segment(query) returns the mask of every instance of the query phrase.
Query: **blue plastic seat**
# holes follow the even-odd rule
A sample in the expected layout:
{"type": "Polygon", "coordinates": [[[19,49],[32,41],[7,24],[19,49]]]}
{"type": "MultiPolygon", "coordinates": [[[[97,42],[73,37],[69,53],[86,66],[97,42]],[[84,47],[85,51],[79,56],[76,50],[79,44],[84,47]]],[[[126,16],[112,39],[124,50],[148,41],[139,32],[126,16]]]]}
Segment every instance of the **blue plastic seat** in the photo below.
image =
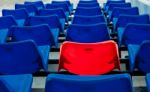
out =
{"type": "Polygon", "coordinates": [[[83,8],[77,8],[75,13],[75,17],[76,15],[87,16],[91,16],[102,15],[102,12],[100,8],[98,7],[85,8],[81,7],[83,8]]]}
{"type": "Polygon", "coordinates": [[[81,16],[75,15],[77,16],[74,16],[72,23],[73,24],[77,24],[84,25],[91,24],[104,23],[106,22],[104,16],[100,15],[96,16],[81,16]]]}
{"type": "Polygon", "coordinates": [[[30,92],[31,90],[31,89],[33,78],[31,74],[25,74],[21,75],[1,75],[0,78],[0,91],[3,92],[30,92]]]}
{"type": "Polygon", "coordinates": [[[95,0],[79,0],[79,3],[83,3],[85,4],[88,3],[86,4],[90,3],[88,4],[93,3],[97,3],[99,1],[95,0]]]}
{"type": "Polygon", "coordinates": [[[54,38],[56,48],[57,46],[58,48],[58,41],[59,33],[64,31],[61,26],[58,16],[54,15],[50,16],[32,16],[27,19],[26,24],[26,25],[31,26],[42,24],[48,24],[50,30],[54,38]]]}
{"type": "Polygon", "coordinates": [[[117,4],[121,3],[125,3],[125,0],[114,0],[110,1],[110,0],[109,1],[107,0],[107,2],[103,4],[105,12],[108,8],[110,3],[111,4],[114,3],[119,3],[117,4]]]}
{"type": "Polygon", "coordinates": [[[48,75],[46,82],[45,92],[70,92],[70,89],[73,92],[133,92],[132,87],[131,78],[129,74],[108,75],[94,76],[85,76],[69,75],[52,74],[48,75]]]}
{"type": "Polygon", "coordinates": [[[137,45],[133,44],[129,44],[128,47],[129,54],[130,66],[130,71],[133,72],[135,68],[137,68],[141,71],[145,73],[150,73],[150,66],[149,68],[150,62],[149,57],[150,57],[149,53],[150,49],[150,40],[146,41],[148,40],[144,40],[142,43],[142,44],[137,45]]]}
{"type": "Polygon", "coordinates": [[[13,42],[25,40],[30,40],[30,39],[35,41],[35,42],[38,46],[49,45],[47,46],[55,45],[53,36],[47,24],[40,24],[42,25],[31,26],[17,27],[18,26],[11,27],[10,31],[12,32],[12,40],[13,42]]]}
{"type": "Polygon", "coordinates": [[[69,41],[77,42],[86,43],[91,43],[105,41],[110,39],[109,37],[109,33],[107,27],[107,25],[102,23],[98,24],[88,25],[82,25],[74,24],[70,25],[67,31],[67,33],[66,40],[69,41]]]}
{"type": "Polygon", "coordinates": [[[148,73],[145,78],[146,82],[146,84],[147,92],[150,92],[150,73],[148,73]]]}
{"type": "Polygon", "coordinates": [[[25,1],[24,4],[33,4],[39,9],[44,9],[45,7],[42,1],[35,1],[33,2],[25,1]]]}
{"type": "Polygon", "coordinates": [[[121,15],[139,15],[139,11],[137,7],[129,8],[123,8],[115,7],[112,12],[110,16],[110,20],[113,21],[114,24],[116,22],[118,17],[121,15]]]}
{"type": "Polygon", "coordinates": [[[123,34],[122,43],[126,45],[127,47],[129,43],[130,44],[139,44],[137,45],[141,44],[144,40],[150,40],[150,35],[149,37],[150,31],[150,25],[148,24],[128,24],[125,29],[125,30],[123,34]]]}
{"type": "Polygon", "coordinates": [[[131,8],[131,3],[111,3],[110,5],[109,3],[108,9],[106,9],[109,14],[110,16],[112,12],[115,7],[124,8],[131,8]]]}
{"type": "Polygon", "coordinates": [[[11,36],[11,32],[9,30],[12,26],[16,26],[17,24],[13,16],[2,16],[4,17],[0,17],[0,43],[5,43],[7,38],[7,36],[11,36]]]}
{"type": "Polygon", "coordinates": [[[46,9],[55,9],[62,8],[64,11],[66,16],[69,17],[70,13],[69,8],[67,5],[68,4],[61,3],[59,4],[46,4],[46,9]]]}
{"type": "Polygon", "coordinates": [[[15,9],[19,9],[24,8],[26,9],[30,16],[32,16],[36,15],[36,14],[38,10],[34,4],[15,4],[15,9]]]}
{"type": "Polygon", "coordinates": [[[116,25],[114,25],[114,31],[118,33],[118,36],[119,46],[121,46],[122,37],[124,33],[125,30],[124,30],[126,26],[130,23],[141,24],[150,24],[149,15],[131,15],[133,16],[127,15],[123,15],[119,16],[119,17],[117,21],[116,25]]]}
{"type": "Polygon", "coordinates": [[[40,16],[44,16],[57,15],[59,19],[63,30],[64,30],[65,25],[65,21],[66,23],[68,21],[66,15],[65,17],[65,12],[64,14],[63,9],[59,8],[61,9],[43,9],[39,10],[38,15],[40,16]]]}
{"type": "Polygon", "coordinates": [[[41,46],[37,47],[33,40],[28,40],[26,41],[12,42],[10,43],[0,44],[0,62],[1,60],[0,69],[0,74],[27,74],[34,73],[40,70],[41,69],[45,69],[43,70],[48,71],[48,59],[49,53],[45,53],[50,50],[49,46],[44,46],[46,47],[41,46]],[[44,48],[46,49],[43,49],[44,48]]]}
{"type": "Polygon", "coordinates": [[[86,7],[84,8],[89,7],[100,7],[99,4],[100,3],[95,2],[97,3],[78,3],[77,7],[86,7]]]}
{"type": "Polygon", "coordinates": [[[70,13],[73,9],[73,4],[71,4],[69,0],[64,0],[60,1],[62,0],[58,1],[59,0],[54,0],[52,1],[53,5],[55,2],[55,4],[66,3],[69,8],[70,13]]]}
{"type": "Polygon", "coordinates": [[[26,9],[18,9],[14,10],[4,9],[2,11],[3,16],[6,16],[11,15],[15,18],[18,25],[19,26],[24,26],[24,24],[25,20],[29,17],[28,12],[27,13],[26,9]]]}

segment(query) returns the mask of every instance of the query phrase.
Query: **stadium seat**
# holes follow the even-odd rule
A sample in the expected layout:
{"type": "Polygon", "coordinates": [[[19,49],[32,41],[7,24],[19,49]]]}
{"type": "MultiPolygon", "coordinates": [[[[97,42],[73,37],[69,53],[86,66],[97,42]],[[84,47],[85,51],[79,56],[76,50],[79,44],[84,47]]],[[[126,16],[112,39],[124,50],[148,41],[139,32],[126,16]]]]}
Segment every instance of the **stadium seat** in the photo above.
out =
{"type": "Polygon", "coordinates": [[[145,41],[142,42],[142,43],[138,45],[139,44],[134,45],[136,44],[129,44],[128,47],[129,56],[130,64],[130,72],[133,72],[135,68],[137,68],[141,71],[145,73],[150,73],[150,66],[149,68],[150,62],[149,57],[150,57],[149,53],[150,49],[150,41],[145,40],[145,41]]]}
{"type": "Polygon", "coordinates": [[[119,16],[119,17],[117,21],[117,23],[113,23],[117,25],[114,25],[114,31],[118,33],[118,36],[119,46],[123,45],[121,43],[123,34],[124,34],[125,27],[130,23],[141,24],[150,24],[149,15],[131,15],[133,16],[127,15],[123,15],[119,16]]]}
{"type": "Polygon", "coordinates": [[[109,75],[93,76],[85,76],[69,75],[51,74],[47,76],[46,83],[45,92],[70,92],[70,89],[73,92],[133,92],[132,87],[131,76],[128,74],[123,74],[109,75]]]}
{"type": "Polygon", "coordinates": [[[48,45],[46,49],[45,47],[45,51],[42,46],[38,47],[37,46],[34,42],[33,40],[28,40],[26,41],[12,42],[10,43],[0,44],[0,62],[1,60],[0,69],[0,74],[9,74],[7,75],[14,74],[29,74],[34,73],[40,70],[41,69],[45,69],[43,70],[48,71],[48,55],[50,54],[44,53],[49,49],[50,49],[48,45]],[[42,49],[44,50],[41,50],[42,49]]]}
{"type": "Polygon", "coordinates": [[[116,3],[125,3],[125,0],[119,0],[115,1],[117,0],[109,1],[107,0],[107,2],[103,4],[105,12],[108,8],[109,6],[109,4],[116,3]]]}
{"type": "Polygon", "coordinates": [[[87,4],[85,3],[89,4],[88,3],[90,4],[91,3],[98,3],[98,1],[96,0],[79,0],[79,3],[87,4]]]}
{"type": "Polygon", "coordinates": [[[91,8],[87,7],[89,8],[85,8],[81,7],[83,8],[77,8],[75,13],[75,17],[76,15],[85,16],[93,16],[102,15],[102,12],[100,8],[98,7],[89,7],[91,8]]]}
{"type": "Polygon", "coordinates": [[[70,13],[69,10],[69,6],[68,8],[67,4],[62,3],[60,4],[46,4],[46,9],[56,9],[60,8],[58,9],[62,8],[64,11],[66,16],[69,17],[70,13]]]}
{"type": "Polygon", "coordinates": [[[33,2],[25,1],[24,4],[33,4],[39,9],[44,9],[45,7],[42,1],[37,1],[33,2]]]}
{"type": "Polygon", "coordinates": [[[148,73],[145,78],[146,82],[147,92],[150,92],[150,74],[148,73]]]}
{"type": "Polygon", "coordinates": [[[25,8],[26,9],[30,16],[32,16],[36,15],[38,10],[34,4],[15,4],[15,9],[20,9],[25,8]]]}
{"type": "Polygon", "coordinates": [[[77,42],[86,43],[91,43],[105,41],[110,39],[109,34],[107,27],[107,25],[103,23],[100,23],[100,24],[84,25],[73,24],[69,26],[68,30],[67,28],[67,33],[66,40],[69,41],[77,42]]]}
{"type": "Polygon", "coordinates": [[[62,28],[64,31],[65,23],[66,22],[68,22],[67,18],[64,12],[63,13],[63,9],[59,8],[61,9],[43,9],[39,10],[38,15],[40,16],[44,16],[57,15],[58,16],[61,23],[62,28]]]}
{"type": "Polygon", "coordinates": [[[24,24],[25,20],[29,17],[28,12],[27,13],[26,9],[17,9],[13,10],[7,9],[3,9],[2,12],[3,16],[5,16],[12,15],[15,19],[19,27],[20,26],[24,26],[24,24]]]}
{"type": "Polygon", "coordinates": [[[1,75],[0,78],[0,91],[3,92],[30,92],[31,90],[31,89],[33,78],[31,74],[25,74],[21,75],[1,75]]]}
{"type": "Polygon", "coordinates": [[[106,23],[106,21],[104,17],[105,16],[100,15],[96,16],[82,16],[78,15],[80,16],[77,15],[75,16],[74,17],[72,23],[73,24],[77,24],[84,25],[93,24],[102,23],[106,23]]]}
{"type": "Polygon", "coordinates": [[[30,26],[18,27],[16,26],[11,28],[10,30],[12,33],[12,40],[13,42],[25,40],[30,40],[30,39],[34,40],[37,45],[39,46],[48,45],[48,46],[55,45],[53,36],[48,26],[49,25],[44,24],[40,24],[42,25],[30,26]]]}
{"type": "Polygon", "coordinates": [[[135,44],[139,45],[140,44],[145,40],[150,40],[150,35],[149,37],[150,31],[150,25],[148,24],[131,24],[133,23],[127,25],[123,34],[122,40],[122,44],[123,44],[127,46],[129,45],[127,44],[135,44]]]}
{"type": "Polygon", "coordinates": [[[105,10],[108,12],[108,15],[111,15],[113,10],[115,7],[122,8],[131,8],[131,3],[111,3],[110,5],[109,3],[108,9],[105,10]]]}
{"type": "Polygon", "coordinates": [[[65,31],[63,30],[62,30],[60,22],[58,16],[54,15],[50,16],[32,16],[27,19],[26,24],[26,25],[31,26],[43,24],[48,24],[49,28],[51,31],[54,38],[56,48],[57,46],[58,48],[58,39],[59,33],[65,31]]]}
{"type": "Polygon", "coordinates": [[[0,17],[0,43],[5,43],[7,38],[7,36],[11,36],[11,32],[9,32],[9,30],[12,26],[16,26],[17,24],[13,16],[2,16],[4,17],[0,17]]]}
{"type": "Polygon", "coordinates": [[[68,42],[64,42],[61,47],[60,52],[59,67],[59,71],[61,71],[61,69],[65,70],[71,73],[79,75],[94,75],[105,74],[110,72],[114,70],[115,69],[120,69],[120,63],[119,59],[118,50],[117,44],[113,41],[104,41],[106,42],[94,43],[84,43],[68,42]]]}
{"type": "Polygon", "coordinates": [[[52,3],[55,4],[53,3],[57,4],[66,3],[68,5],[70,13],[71,11],[72,13],[73,8],[73,4],[71,4],[69,0],[68,1],[66,0],[53,0],[52,3]]]}
{"type": "Polygon", "coordinates": [[[95,2],[97,3],[78,3],[77,7],[86,7],[84,8],[89,7],[89,8],[92,7],[100,7],[99,4],[100,3],[95,2]]]}
{"type": "Polygon", "coordinates": [[[139,12],[137,7],[129,8],[121,8],[115,7],[117,8],[114,8],[111,15],[110,16],[110,20],[113,21],[114,24],[116,22],[118,17],[121,15],[139,15],[139,12]]]}

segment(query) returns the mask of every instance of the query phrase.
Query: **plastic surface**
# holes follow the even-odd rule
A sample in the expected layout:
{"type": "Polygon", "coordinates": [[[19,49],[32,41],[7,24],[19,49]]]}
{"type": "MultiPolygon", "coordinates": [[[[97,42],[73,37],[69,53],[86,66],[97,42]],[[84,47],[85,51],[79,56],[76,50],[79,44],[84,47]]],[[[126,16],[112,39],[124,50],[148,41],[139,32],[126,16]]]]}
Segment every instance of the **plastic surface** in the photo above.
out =
{"type": "Polygon", "coordinates": [[[119,59],[118,50],[117,44],[113,41],[104,41],[106,42],[96,43],[90,43],[92,44],[84,43],[66,42],[65,42],[62,44],[60,52],[59,71],[62,69],[64,69],[70,72],[71,73],[81,75],[95,75],[104,74],[108,73],[117,68],[118,69],[120,69],[120,63],[119,59]]]}
{"type": "Polygon", "coordinates": [[[45,92],[70,92],[71,89],[72,91],[73,92],[111,92],[133,92],[132,88],[131,77],[129,74],[123,74],[109,75],[93,76],[85,76],[69,75],[52,74],[49,74],[46,81],[46,87],[45,92]]]}
{"type": "Polygon", "coordinates": [[[77,42],[86,43],[91,43],[105,41],[110,39],[109,34],[107,27],[107,25],[102,23],[101,24],[85,25],[80,25],[74,24],[70,25],[67,31],[67,33],[66,40],[69,41],[77,42]]]}

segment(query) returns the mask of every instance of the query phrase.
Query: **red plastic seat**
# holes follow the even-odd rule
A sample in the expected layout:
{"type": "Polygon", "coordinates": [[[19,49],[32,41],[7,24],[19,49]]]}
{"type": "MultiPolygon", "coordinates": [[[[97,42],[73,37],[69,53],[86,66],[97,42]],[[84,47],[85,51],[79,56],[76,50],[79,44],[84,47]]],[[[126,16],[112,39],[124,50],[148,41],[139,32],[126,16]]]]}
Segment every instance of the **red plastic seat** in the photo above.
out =
{"type": "Polygon", "coordinates": [[[118,69],[120,70],[120,63],[119,59],[118,50],[117,44],[113,41],[108,41],[96,43],[83,43],[69,42],[67,41],[62,44],[60,52],[59,70],[64,69],[72,73],[80,75],[95,75],[104,74],[112,71],[117,68],[118,69]]]}

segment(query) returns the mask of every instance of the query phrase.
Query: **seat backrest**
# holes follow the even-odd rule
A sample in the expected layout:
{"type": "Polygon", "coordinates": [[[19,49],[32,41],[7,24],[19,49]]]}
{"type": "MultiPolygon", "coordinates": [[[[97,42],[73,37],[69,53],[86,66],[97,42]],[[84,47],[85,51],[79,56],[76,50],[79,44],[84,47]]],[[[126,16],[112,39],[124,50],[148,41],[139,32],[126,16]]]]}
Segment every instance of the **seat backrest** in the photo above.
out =
{"type": "Polygon", "coordinates": [[[77,7],[100,7],[99,4],[100,3],[95,2],[97,3],[79,3],[77,7]]]}
{"type": "Polygon", "coordinates": [[[149,68],[150,64],[150,60],[149,57],[150,57],[149,53],[150,49],[150,41],[149,40],[147,41],[143,41],[140,47],[136,56],[136,59],[135,60],[139,70],[143,71],[141,72],[149,73],[150,71],[150,66],[149,68]]]}
{"type": "Polygon", "coordinates": [[[126,27],[126,25],[130,23],[143,24],[149,24],[150,23],[149,16],[150,15],[120,15],[116,24],[116,29],[119,27],[126,27]]]}
{"type": "Polygon", "coordinates": [[[71,73],[81,75],[95,75],[104,74],[110,72],[114,69],[116,68],[119,69],[120,67],[119,59],[118,54],[118,49],[116,43],[113,41],[104,41],[106,42],[94,43],[84,43],[68,42],[64,42],[61,47],[60,51],[59,68],[59,72],[62,69],[64,69],[70,72],[71,73]]]}
{"type": "Polygon", "coordinates": [[[112,21],[113,18],[117,18],[121,15],[139,15],[139,12],[137,7],[129,8],[121,8],[115,7],[112,12],[111,19],[112,21]]]}
{"type": "Polygon", "coordinates": [[[54,3],[58,4],[61,3],[65,3],[69,6],[71,6],[71,4],[69,0],[68,1],[66,0],[54,0],[52,1],[53,5],[54,3]]]}
{"type": "Polygon", "coordinates": [[[28,91],[29,92],[31,89],[33,79],[32,74],[19,74],[15,75],[1,75],[0,78],[0,92],[24,92],[28,91]],[[8,90],[9,88],[9,91],[6,90],[6,86],[8,90]]]}
{"type": "Polygon", "coordinates": [[[90,4],[91,3],[97,3],[99,1],[95,0],[79,0],[79,3],[87,4],[85,3],[89,4],[88,3],[90,4]]]}
{"type": "Polygon", "coordinates": [[[56,3],[52,4],[46,4],[46,8],[49,9],[53,9],[62,8],[65,12],[69,12],[69,6],[68,8],[67,4],[63,3],[56,3]]]}
{"type": "Polygon", "coordinates": [[[32,13],[36,14],[38,10],[34,4],[15,4],[15,9],[20,9],[24,8],[29,12],[27,13],[32,13]]]}
{"type": "Polygon", "coordinates": [[[107,40],[109,40],[109,35],[107,27],[107,25],[103,23],[98,24],[84,25],[82,25],[74,24],[70,25],[67,31],[67,33],[66,40],[76,42],[90,43],[99,42],[107,40]]]}
{"type": "Polygon", "coordinates": [[[109,3],[108,11],[112,11],[115,7],[126,8],[131,8],[131,3],[111,3],[110,5],[109,3]]]}
{"type": "Polygon", "coordinates": [[[101,9],[98,7],[85,8],[81,7],[83,8],[77,8],[75,14],[76,15],[88,16],[92,16],[101,15],[102,13],[101,9]]]}
{"type": "Polygon", "coordinates": [[[106,22],[103,15],[93,16],[78,16],[78,15],[74,17],[72,23],[73,24],[79,24],[83,25],[92,24],[102,23],[106,22]]]}
{"type": "Polygon", "coordinates": [[[3,9],[2,12],[3,16],[7,16],[10,15],[14,16],[15,19],[27,19],[29,17],[28,13],[26,9],[14,9],[16,10],[3,9]]]}
{"type": "Polygon", "coordinates": [[[128,24],[125,29],[123,36],[123,43],[127,44],[125,45],[132,44],[140,44],[145,40],[150,40],[150,35],[149,37],[150,31],[150,25],[148,24],[128,24]]]}
{"type": "Polygon", "coordinates": [[[50,16],[31,16],[26,20],[25,25],[30,26],[32,26],[42,24],[48,24],[51,30],[52,27],[53,28],[59,28],[61,32],[62,30],[63,32],[63,30],[60,23],[59,19],[57,15],[52,15],[50,16]]]}
{"type": "Polygon", "coordinates": [[[52,74],[49,74],[46,81],[46,85],[45,92],[70,92],[71,89],[72,91],[73,92],[133,92],[132,89],[131,76],[128,74],[123,74],[109,75],[93,76],[85,76],[69,75],[52,74]],[[73,87],[73,91],[72,89],[73,87]]]}
{"type": "Polygon", "coordinates": [[[24,4],[33,4],[38,8],[45,8],[45,7],[42,1],[37,1],[33,2],[25,1],[24,4]]]}
{"type": "Polygon", "coordinates": [[[16,26],[17,24],[13,16],[2,16],[4,17],[0,17],[0,29],[8,29],[13,26],[16,26]]]}
{"type": "Polygon", "coordinates": [[[42,59],[35,43],[34,42],[30,40],[30,41],[15,42],[3,44],[0,44],[0,63],[1,61],[0,68],[0,74],[28,74],[33,73],[39,71],[39,69],[43,68],[42,63],[42,59]]]}
{"type": "Polygon", "coordinates": [[[35,42],[38,46],[47,45],[51,45],[54,41],[53,36],[47,24],[46,26],[45,24],[43,25],[31,26],[17,27],[13,27],[9,30],[12,32],[12,41],[16,41],[29,40],[34,40],[35,42]]]}
{"type": "Polygon", "coordinates": [[[108,6],[113,3],[125,3],[125,1],[123,0],[118,0],[120,1],[116,0],[118,1],[112,0],[114,1],[108,1],[106,2],[106,6],[108,6]]]}
{"type": "Polygon", "coordinates": [[[62,8],[57,8],[59,9],[42,9],[38,11],[38,15],[43,16],[57,15],[59,18],[65,18],[63,19],[67,20],[66,17],[66,16],[62,8]]]}

